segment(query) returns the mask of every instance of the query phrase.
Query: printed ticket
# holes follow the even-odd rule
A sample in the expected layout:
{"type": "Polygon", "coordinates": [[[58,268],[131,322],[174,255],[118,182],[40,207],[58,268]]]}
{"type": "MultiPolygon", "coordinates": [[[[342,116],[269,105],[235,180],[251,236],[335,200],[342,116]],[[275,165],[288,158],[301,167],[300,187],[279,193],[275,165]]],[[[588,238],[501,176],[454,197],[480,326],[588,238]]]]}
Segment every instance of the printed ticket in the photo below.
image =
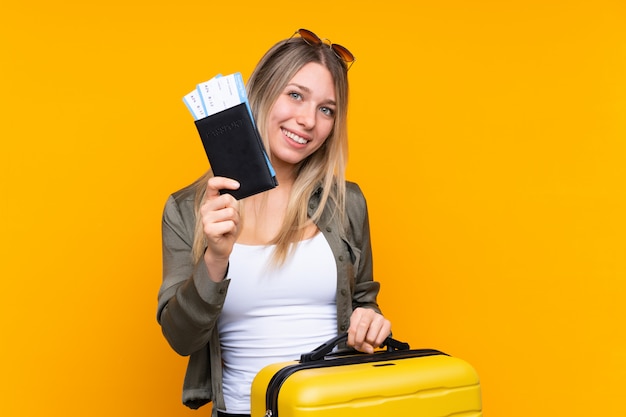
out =
{"type": "Polygon", "coordinates": [[[243,103],[245,103],[251,116],[244,83],[240,73],[235,73],[225,76],[219,74],[207,81],[201,83],[196,86],[196,89],[184,96],[183,100],[186,105],[193,116],[195,120],[210,116],[216,113],[243,103]]]}
{"type": "Polygon", "coordinates": [[[201,96],[197,90],[194,90],[183,97],[183,101],[189,110],[192,114],[195,120],[198,120],[206,117],[206,113],[204,107],[201,96]]]}

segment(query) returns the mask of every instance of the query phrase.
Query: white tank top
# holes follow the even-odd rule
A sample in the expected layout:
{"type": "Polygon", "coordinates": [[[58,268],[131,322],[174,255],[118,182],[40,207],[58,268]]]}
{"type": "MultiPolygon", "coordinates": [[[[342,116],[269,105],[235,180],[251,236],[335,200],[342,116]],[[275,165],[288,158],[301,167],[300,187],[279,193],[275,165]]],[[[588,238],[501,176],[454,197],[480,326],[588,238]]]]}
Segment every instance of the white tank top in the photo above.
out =
{"type": "Polygon", "coordinates": [[[268,265],[275,246],[255,246],[235,244],[231,255],[228,276],[231,280],[222,313],[218,321],[223,359],[223,385],[226,408],[229,413],[250,414],[250,391],[253,378],[264,366],[274,363],[299,359],[300,355],[312,350],[337,334],[336,290],[337,284],[336,264],[331,249],[322,233],[318,233],[315,237],[299,242],[293,254],[281,268],[273,268],[268,265]]]}

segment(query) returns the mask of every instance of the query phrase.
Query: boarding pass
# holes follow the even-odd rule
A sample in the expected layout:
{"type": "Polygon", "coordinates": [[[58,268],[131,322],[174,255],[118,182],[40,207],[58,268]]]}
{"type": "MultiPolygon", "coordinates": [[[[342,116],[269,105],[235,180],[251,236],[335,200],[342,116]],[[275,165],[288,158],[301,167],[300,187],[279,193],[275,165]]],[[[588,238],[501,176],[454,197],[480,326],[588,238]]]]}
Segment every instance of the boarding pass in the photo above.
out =
{"type": "Polygon", "coordinates": [[[193,116],[195,120],[198,120],[243,103],[245,103],[251,115],[244,84],[242,77],[240,73],[234,73],[226,76],[219,74],[207,81],[197,85],[195,89],[183,97],[183,101],[193,116]]]}

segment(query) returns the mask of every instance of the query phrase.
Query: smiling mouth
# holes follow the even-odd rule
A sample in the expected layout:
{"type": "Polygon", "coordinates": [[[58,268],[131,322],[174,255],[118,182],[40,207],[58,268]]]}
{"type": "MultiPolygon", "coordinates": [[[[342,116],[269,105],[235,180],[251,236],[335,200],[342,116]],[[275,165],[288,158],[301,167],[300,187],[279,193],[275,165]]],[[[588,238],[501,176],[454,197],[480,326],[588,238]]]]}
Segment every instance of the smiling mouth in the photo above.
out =
{"type": "Polygon", "coordinates": [[[291,132],[284,129],[282,129],[283,134],[295,142],[299,144],[305,144],[309,142],[308,140],[301,137],[291,132]]]}

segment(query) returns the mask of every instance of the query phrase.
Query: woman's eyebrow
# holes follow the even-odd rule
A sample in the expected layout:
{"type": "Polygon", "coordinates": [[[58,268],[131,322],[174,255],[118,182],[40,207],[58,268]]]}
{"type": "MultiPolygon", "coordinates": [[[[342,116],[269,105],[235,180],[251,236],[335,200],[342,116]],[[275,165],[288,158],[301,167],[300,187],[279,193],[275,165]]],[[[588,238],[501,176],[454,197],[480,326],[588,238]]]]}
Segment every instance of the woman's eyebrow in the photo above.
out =
{"type": "Polygon", "coordinates": [[[307,87],[306,86],[295,83],[290,83],[286,85],[288,86],[286,87],[296,87],[306,92],[309,92],[309,94],[311,90],[307,87]]]}
{"type": "MultiPolygon", "coordinates": [[[[295,83],[290,83],[286,85],[288,86],[286,87],[296,87],[304,92],[308,93],[309,94],[311,93],[311,89],[303,85],[295,83]]],[[[326,104],[335,105],[336,107],[336,104],[335,100],[331,99],[326,99],[321,103],[326,104]]]]}

